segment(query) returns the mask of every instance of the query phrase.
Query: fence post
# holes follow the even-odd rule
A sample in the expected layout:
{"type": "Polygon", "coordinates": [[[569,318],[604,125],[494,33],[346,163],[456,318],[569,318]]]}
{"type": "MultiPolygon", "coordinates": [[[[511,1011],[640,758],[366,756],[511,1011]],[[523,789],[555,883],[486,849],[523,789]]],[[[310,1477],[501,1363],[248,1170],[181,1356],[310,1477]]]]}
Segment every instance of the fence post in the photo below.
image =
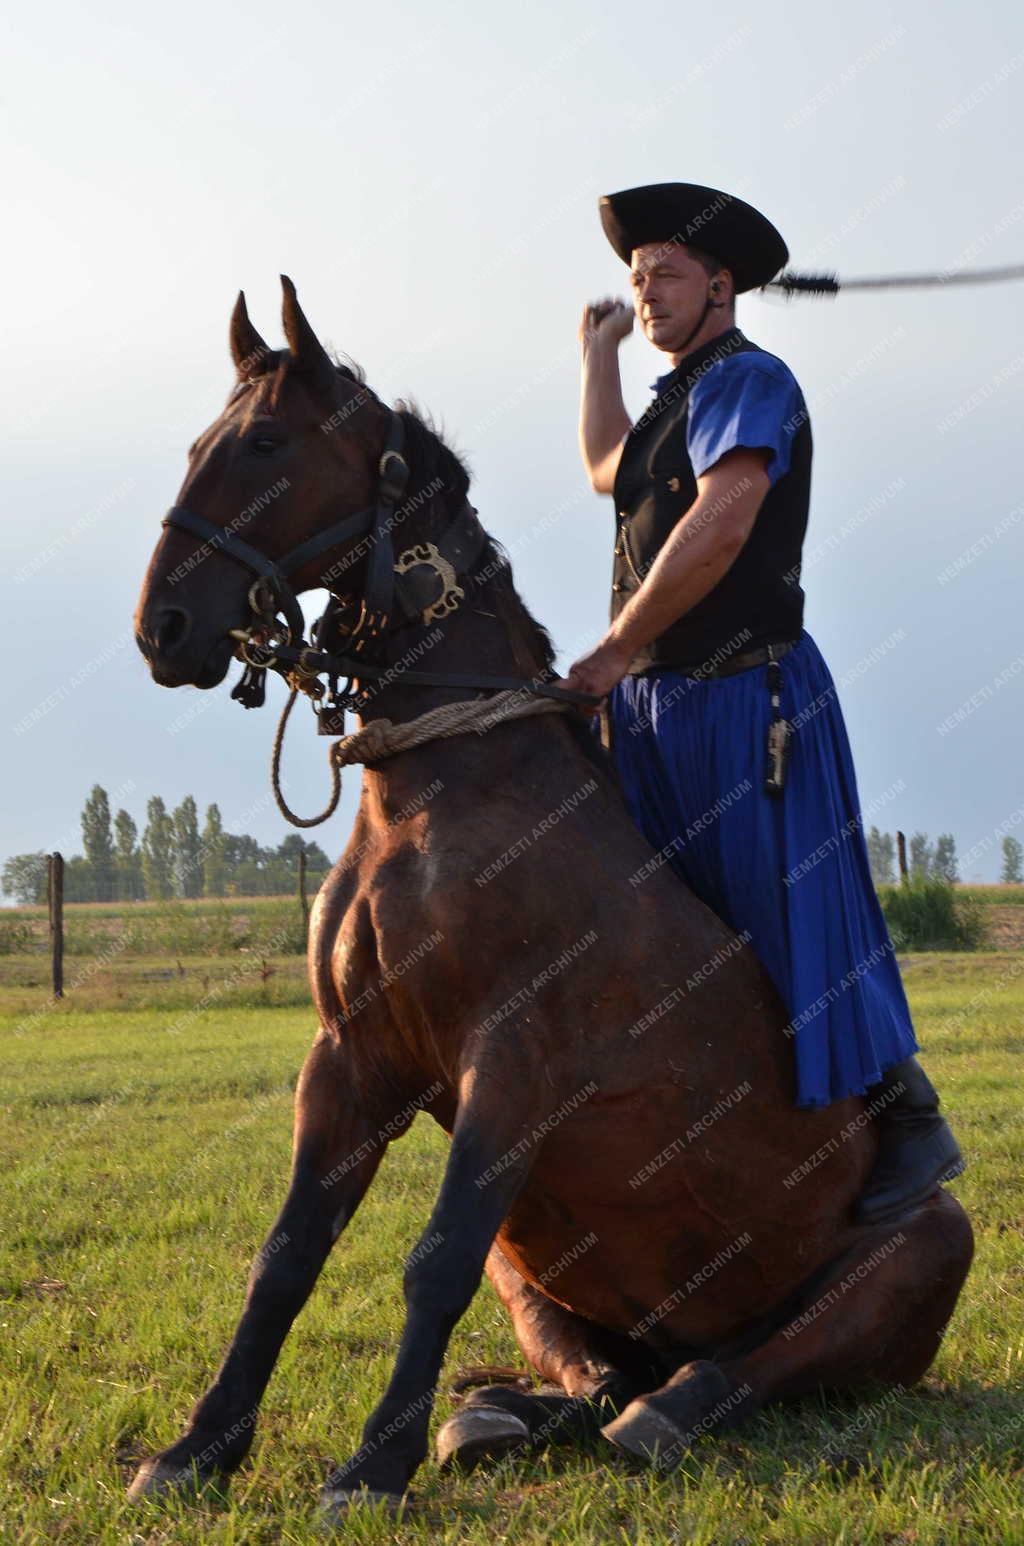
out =
{"type": "Polygon", "coordinates": [[[899,871],[901,884],[909,884],[909,878],[905,834],[898,830],[896,834],[899,871]]]}
{"type": "Polygon", "coordinates": [[[308,940],[309,906],[306,890],[307,857],[304,844],[299,853],[298,866],[298,891],[304,926],[304,935],[308,940]]]}
{"type": "Polygon", "coordinates": [[[63,965],[64,943],[63,916],[63,893],[64,863],[62,855],[56,851],[48,856],[48,893],[49,927],[51,937],[53,994],[56,999],[63,998],[63,965]]]}

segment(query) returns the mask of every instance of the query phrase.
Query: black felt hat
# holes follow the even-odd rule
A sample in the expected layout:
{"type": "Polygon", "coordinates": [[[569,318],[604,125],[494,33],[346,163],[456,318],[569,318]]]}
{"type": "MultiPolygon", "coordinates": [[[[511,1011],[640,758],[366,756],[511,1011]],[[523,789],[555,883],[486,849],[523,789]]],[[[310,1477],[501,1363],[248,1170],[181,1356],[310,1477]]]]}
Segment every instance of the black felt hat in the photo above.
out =
{"type": "Polygon", "coordinates": [[[651,243],[677,243],[697,247],[717,258],[732,274],[737,294],[767,284],[788,261],[788,249],[779,232],[762,214],[742,200],[714,188],[688,183],[662,183],[629,189],[602,197],[598,203],[603,228],[616,253],[628,264],[634,248],[651,243]]]}

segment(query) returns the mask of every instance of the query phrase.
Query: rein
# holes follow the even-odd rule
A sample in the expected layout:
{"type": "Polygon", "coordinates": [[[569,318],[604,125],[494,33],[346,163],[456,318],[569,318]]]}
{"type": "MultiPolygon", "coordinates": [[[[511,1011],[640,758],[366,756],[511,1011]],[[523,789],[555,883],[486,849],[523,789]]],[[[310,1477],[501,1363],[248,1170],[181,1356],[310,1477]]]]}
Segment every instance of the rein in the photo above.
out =
{"type": "Polygon", "coordinates": [[[437,541],[414,544],[396,558],[391,536],[396,506],[405,494],[411,470],[405,457],[405,421],[392,410],[373,504],[334,523],[274,560],[240,538],[230,527],[221,527],[182,506],[171,507],[162,524],[189,532],[256,575],[247,597],[254,619],[248,628],[229,630],[245,669],[231,696],[249,710],[263,705],[267,670],[283,675],[291,689],[275,736],[271,767],[272,787],[280,812],[293,825],[306,828],[326,822],[338,806],[342,764],[386,757],[438,736],[452,735],[534,713],[597,705],[601,697],[555,686],[549,682],[494,675],[447,673],[397,668],[380,660],[388,637],[403,626],[434,621],[452,614],[466,594],[457,581],[475,565],[487,536],[467,500],[437,541]],[[303,819],[289,809],[280,788],[280,762],[286,725],[299,693],[311,699],[320,734],[342,739],[329,751],[332,785],[329,803],[320,815],[303,819]],[[342,600],[333,593],[308,642],[293,576],[314,559],[354,536],[371,546],[357,621],[350,627],[341,622],[342,600]],[[387,719],[372,721],[351,737],[345,734],[345,711],[364,712],[372,695],[352,683],[385,681],[398,677],[415,685],[500,691],[500,699],[445,705],[397,727],[387,719]],[[325,647],[334,633],[345,636],[345,653],[336,653],[325,647]]]}

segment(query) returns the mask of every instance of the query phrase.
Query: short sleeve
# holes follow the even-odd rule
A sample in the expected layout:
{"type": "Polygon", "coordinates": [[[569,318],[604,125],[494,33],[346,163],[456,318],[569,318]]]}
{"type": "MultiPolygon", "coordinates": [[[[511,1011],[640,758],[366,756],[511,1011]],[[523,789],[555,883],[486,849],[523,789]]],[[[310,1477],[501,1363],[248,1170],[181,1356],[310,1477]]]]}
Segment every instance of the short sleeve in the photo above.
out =
{"type": "Polygon", "coordinates": [[[771,454],[765,470],[773,486],[789,469],[793,438],[808,416],[802,393],[796,379],[780,359],[747,351],[717,362],[690,391],[686,445],[695,476],[699,477],[724,455],[737,447],[768,449],[771,454]]]}

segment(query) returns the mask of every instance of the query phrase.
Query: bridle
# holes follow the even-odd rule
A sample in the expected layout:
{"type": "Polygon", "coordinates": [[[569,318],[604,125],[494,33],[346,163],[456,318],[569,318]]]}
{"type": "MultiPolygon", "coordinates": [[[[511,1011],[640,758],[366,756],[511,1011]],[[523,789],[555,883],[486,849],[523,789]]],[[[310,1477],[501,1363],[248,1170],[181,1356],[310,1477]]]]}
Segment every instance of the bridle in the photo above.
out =
{"type": "MultiPolygon", "coordinates": [[[[391,410],[384,448],[379,459],[374,503],[342,518],[273,560],[226,527],[177,504],[162,522],[199,538],[212,550],[222,552],[255,576],[247,596],[253,619],[247,628],[229,630],[245,669],[231,695],[247,709],[263,706],[267,672],[274,669],[293,689],[282,717],[279,739],[298,693],[312,700],[320,735],[344,736],[346,709],[361,712],[368,703],[373,683],[392,678],[395,670],[380,660],[388,638],[397,628],[436,621],[453,613],[466,594],[459,582],[476,564],[488,537],[467,500],[437,540],[414,544],[396,556],[392,537],[411,472],[405,456],[405,423],[400,413],[391,410]],[[342,622],[347,603],[334,592],[307,642],[303,617],[292,579],[308,563],[354,537],[369,548],[366,576],[354,624],[342,622]],[[344,653],[329,649],[334,637],[344,638],[344,653]]],[[[601,698],[534,679],[402,669],[401,680],[415,685],[489,690],[518,689],[525,693],[593,707],[601,698]]],[[[280,747],[275,744],[274,780],[279,806],[293,820],[279,793],[277,775],[280,747]]]]}

